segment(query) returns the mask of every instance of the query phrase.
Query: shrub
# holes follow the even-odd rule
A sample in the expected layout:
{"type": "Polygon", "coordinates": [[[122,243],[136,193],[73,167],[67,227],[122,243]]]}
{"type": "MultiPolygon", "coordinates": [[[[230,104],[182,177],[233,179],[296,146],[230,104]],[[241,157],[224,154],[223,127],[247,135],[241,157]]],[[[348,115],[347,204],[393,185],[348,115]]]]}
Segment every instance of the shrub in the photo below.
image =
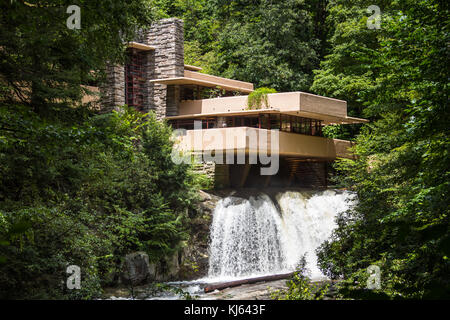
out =
{"type": "MultiPolygon", "coordinates": [[[[122,258],[129,252],[140,250],[146,251],[153,262],[177,251],[182,240],[186,239],[187,212],[195,203],[198,178],[193,174],[189,164],[175,165],[170,158],[172,146],[170,139],[171,130],[165,123],[159,122],[153,114],[144,115],[128,108],[106,115],[85,115],[73,114],[70,121],[65,122],[60,119],[48,119],[44,121],[34,114],[15,107],[9,112],[3,108],[0,121],[7,122],[11,130],[4,135],[0,147],[0,261],[0,298],[46,298],[85,299],[98,297],[101,293],[101,287],[115,282],[122,258]],[[68,290],[65,285],[67,265],[78,265],[81,269],[81,290],[68,290]]],[[[72,111],[65,110],[65,116],[72,111]]]]}
{"type": "Polygon", "coordinates": [[[249,110],[256,109],[260,109],[264,106],[265,108],[269,108],[268,98],[267,95],[271,93],[275,93],[278,92],[274,89],[263,87],[257,89],[249,94],[247,103],[248,107],[249,110]]]}
{"type": "Polygon", "coordinates": [[[271,298],[277,300],[321,300],[328,291],[328,284],[326,285],[312,284],[308,276],[307,275],[307,271],[305,267],[307,261],[303,258],[298,266],[291,279],[286,282],[288,288],[284,290],[278,290],[271,292],[271,298]]]}

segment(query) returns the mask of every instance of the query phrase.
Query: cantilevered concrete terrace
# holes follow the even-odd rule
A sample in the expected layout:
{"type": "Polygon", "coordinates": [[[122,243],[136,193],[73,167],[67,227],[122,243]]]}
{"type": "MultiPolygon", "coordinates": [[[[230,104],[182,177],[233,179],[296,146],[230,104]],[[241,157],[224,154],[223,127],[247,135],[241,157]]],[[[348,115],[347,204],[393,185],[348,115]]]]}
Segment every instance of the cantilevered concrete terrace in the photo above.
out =
{"type": "Polygon", "coordinates": [[[339,157],[346,158],[353,158],[349,149],[353,144],[349,141],[325,138],[322,134],[322,127],[326,125],[362,123],[368,120],[347,116],[347,102],[301,92],[268,94],[268,108],[256,110],[248,110],[246,96],[242,96],[197,100],[181,101],[179,108],[179,115],[167,118],[174,128],[187,130],[185,135],[179,138],[180,147],[184,150],[189,150],[195,152],[209,152],[213,151],[225,153],[232,151],[236,153],[241,152],[248,154],[263,152],[270,152],[273,130],[279,131],[277,135],[279,144],[277,151],[281,157],[293,157],[301,159],[312,159],[328,161],[333,160],[339,157]],[[201,121],[202,133],[194,131],[194,121],[201,121]],[[267,138],[267,142],[261,143],[259,137],[263,132],[267,138]],[[248,137],[258,137],[251,142],[248,137]]]}
{"type": "Polygon", "coordinates": [[[237,116],[241,117],[266,113],[269,114],[283,114],[318,120],[322,121],[322,125],[359,123],[368,122],[368,120],[357,118],[347,116],[347,102],[342,100],[334,99],[302,92],[290,92],[286,93],[276,93],[268,95],[268,108],[256,110],[249,110],[247,106],[247,96],[224,97],[211,99],[181,101],[179,105],[179,115],[166,118],[171,120],[180,119],[197,119],[205,117],[220,116],[237,116]]]}
{"type": "MultiPolygon", "coordinates": [[[[269,155],[274,152],[274,147],[271,142],[274,141],[274,130],[259,129],[246,127],[238,127],[236,128],[217,128],[206,130],[187,130],[185,135],[179,137],[178,145],[181,150],[191,151],[195,153],[203,152],[214,153],[220,153],[225,156],[228,154],[237,154],[241,152],[246,155],[262,152],[269,155]],[[264,138],[260,139],[262,133],[264,138]]],[[[277,136],[279,144],[275,151],[282,157],[294,157],[327,161],[335,160],[337,157],[344,158],[353,158],[352,154],[347,150],[353,145],[350,141],[335,139],[283,132],[277,132],[277,136]]]]}
{"type": "Polygon", "coordinates": [[[253,84],[251,83],[235,80],[214,76],[197,72],[201,68],[185,65],[184,73],[184,77],[176,77],[172,78],[160,79],[151,80],[150,82],[168,85],[193,85],[212,88],[219,87],[225,90],[231,91],[235,91],[245,93],[251,93],[254,89],[253,84]]]}

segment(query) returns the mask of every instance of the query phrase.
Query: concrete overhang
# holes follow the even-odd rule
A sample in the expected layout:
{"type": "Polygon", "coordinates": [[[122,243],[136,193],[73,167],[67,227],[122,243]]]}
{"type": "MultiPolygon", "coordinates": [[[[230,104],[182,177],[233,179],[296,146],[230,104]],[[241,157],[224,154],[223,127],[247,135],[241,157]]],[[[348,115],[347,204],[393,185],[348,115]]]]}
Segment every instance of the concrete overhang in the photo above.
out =
{"type": "Polygon", "coordinates": [[[185,64],[184,67],[185,70],[194,71],[194,72],[199,71],[203,70],[202,69],[201,67],[193,66],[194,65],[189,65],[185,64]]]}
{"type": "Polygon", "coordinates": [[[323,125],[363,123],[369,122],[368,120],[347,116],[347,102],[342,100],[334,99],[301,92],[290,92],[288,93],[276,93],[268,95],[269,108],[256,110],[247,110],[247,96],[240,96],[198,100],[189,100],[180,102],[179,111],[179,115],[167,119],[182,119],[221,116],[249,116],[254,114],[263,113],[285,114],[314,119],[323,121],[323,125]]]}
{"type": "MultiPolygon", "coordinates": [[[[240,152],[246,152],[244,154],[261,153],[265,155],[270,154],[275,150],[271,144],[274,139],[275,130],[271,130],[243,127],[235,128],[220,128],[201,130],[189,130],[185,131],[185,135],[178,136],[177,147],[181,150],[197,153],[212,152],[221,152],[222,154],[240,152]],[[261,139],[260,134],[264,134],[261,139]]],[[[278,155],[284,157],[290,157],[310,159],[335,160],[337,158],[354,158],[350,148],[354,145],[350,141],[298,134],[279,131],[276,131],[278,138],[278,155]]]]}
{"type": "Polygon", "coordinates": [[[234,112],[212,113],[191,114],[187,115],[171,116],[166,117],[167,120],[188,119],[198,119],[211,117],[224,116],[249,116],[268,113],[279,113],[279,110],[271,109],[261,109],[257,110],[246,110],[234,112]]]}
{"type": "Polygon", "coordinates": [[[150,82],[168,85],[195,85],[207,87],[219,87],[226,90],[231,91],[236,91],[244,93],[251,93],[254,89],[252,83],[229,79],[205,74],[199,73],[195,71],[187,70],[185,67],[184,73],[184,77],[176,77],[172,78],[158,79],[150,80],[150,82]]]}
{"type": "Polygon", "coordinates": [[[144,51],[148,51],[155,50],[155,47],[146,44],[135,42],[129,42],[127,45],[128,48],[133,48],[144,51]]]}

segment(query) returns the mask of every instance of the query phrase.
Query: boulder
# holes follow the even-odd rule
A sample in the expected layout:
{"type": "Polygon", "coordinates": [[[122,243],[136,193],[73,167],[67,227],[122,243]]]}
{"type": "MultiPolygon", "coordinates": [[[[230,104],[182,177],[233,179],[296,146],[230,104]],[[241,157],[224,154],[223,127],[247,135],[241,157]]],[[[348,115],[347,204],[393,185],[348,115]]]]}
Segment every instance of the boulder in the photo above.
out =
{"type": "Polygon", "coordinates": [[[211,195],[201,190],[199,190],[198,193],[200,202],[209,201],[212,199],[211,195]]]}
{"type": "Polygon", "coordinates": [[[138,285],[149,281],[155,273],[154,265],[150,265],[148,255],[144,252],[135,252],[125,256],[125,259],[122,274],[122,278],[125,283],[130,283],[133,285],[138,285]]]}

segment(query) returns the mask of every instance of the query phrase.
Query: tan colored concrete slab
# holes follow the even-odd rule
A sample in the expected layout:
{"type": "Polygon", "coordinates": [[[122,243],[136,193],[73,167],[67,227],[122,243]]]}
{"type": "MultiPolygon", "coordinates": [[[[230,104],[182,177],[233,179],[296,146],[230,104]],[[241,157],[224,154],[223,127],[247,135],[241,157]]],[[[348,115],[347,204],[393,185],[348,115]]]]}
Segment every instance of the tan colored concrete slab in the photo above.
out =
{"type": "MultiPolygon", "coordinates": [[[[178,137],[178,147],[182,150],[196,152],[210,152],[212,151],[225,153],[229,152],[245,152],[246,154],[263,152],[264,155],[270,154],[273,131],[264,129],[260,129],[245,127],[237,127],[233,128],[219,128],[203,130],[187,130],[185,135],[178,137]],[[267,135],[267,140],[259,141],[259,134],[264,131],[267,135]]],[[[328,139],[329,138],[311,136],[284,132],[278,132],[279,136],[279,155],[284,156],[333,160],[339,157],[344,158],[354,158],[348,148],[352,146],[351,141],[328,139]]]]}

